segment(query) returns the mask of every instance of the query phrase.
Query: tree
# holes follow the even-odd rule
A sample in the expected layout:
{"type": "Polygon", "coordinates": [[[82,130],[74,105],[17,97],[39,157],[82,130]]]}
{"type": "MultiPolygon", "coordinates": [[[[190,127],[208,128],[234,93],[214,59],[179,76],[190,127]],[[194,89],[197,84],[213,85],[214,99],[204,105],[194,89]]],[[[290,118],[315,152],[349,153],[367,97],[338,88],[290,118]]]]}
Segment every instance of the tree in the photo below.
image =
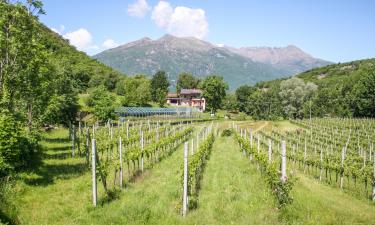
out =
{"type": "Polygon", "coordinates": [[[115,103],[115,98],[112,93],[109,92],[104,86],[100,86],[92,91],[90,94],[88,101],[88,106],[92,107],[94,116],[99,120],[102,121],[106,121],[115,117],[114,110],[116,106],[115,103]]]}
{"type": "Polygon", "coordinates": [[[302,79],[295,77],[289,79],[281,82],[280,86],[280,90],[279,94],[281,98],[283,107],[284,109],[284,113],[291,118],[303,118],[303,106],[305,102],[311,98],[313,94],[317,89],[317,85],[316,84],[308,82],[306,85],[302,79]]]}
{"type": "Polygon", "coordinates": [[[164,98],[165,98],[168,92],[169,83],[167,79],[166,74],[164,71],[158,71],[153,77],[151,81],[151,88],[152,100],[156,102],[158,102],[161,93],[164,93],[164,98]]]}
{"type": "Polygon", "coordinates": [[[375,117],[375,71],[373,70],[368,70],[362,74],[362,76],[359,81],[355,84],[351,93],[350,92],[352,105],[353,106],[354,116],[367,117],[375,117]]]}
{"type": "Polygon", "coordinates": [[[180,93],[181,89],[194,89],[198,87],[200,80],[196,77],[191,74],[187,73],[184,72],[179,75],[177,82],[177,92],[180,93]]]}
{"type": "Polygon", "coordinates": [[[236,97],[234,93],[228,93],[223,101],[223,107],[225,110],[232,111],[237,110],[237,104],[238,106],[236,99],[236,97]]]}
{"type": "Polygon", "coordinates": [[[30,161],[30,159],[33,153],[36,152],[36,147],[31,140],[30,141],[22,128],[21,123],[16,121],[16,119],[9,111],[5,110],[0,112],[0,178],[6,176],[27,165],[30,161]]]}
{"type": "Polygon", "coordinates": [[[244,85],[239,87],[238,87],[235,92],[236,102],[237,100],[237,106],[240,111],[244,112],[247,104],[248,104],[248,99],[251,94],[256,90],[256,88],[248,85],[244,85]]]}
{"type": "Polygon", "coordinates": [[[203,98],[204,96],[207,102],[207,109],[216,112],[216,110],[221,108],[222,106],[222,102],[226,95],[226,90],[228,90],[228,85],[221,76],[212,75],[207,77],[202,81],[201,85],[201,89],[203,89],[203,98]]]}
{"type": "Polygon", "coordinates": [[[138,75],[134,77],[127,77],[120,80],[116,85],[116,90],[115,90],[118,95],[123,96],[122,105],[127,106],[144,106],[148,104],[151,100],[151,84],[149,79],[142,75],[138,75]]]}

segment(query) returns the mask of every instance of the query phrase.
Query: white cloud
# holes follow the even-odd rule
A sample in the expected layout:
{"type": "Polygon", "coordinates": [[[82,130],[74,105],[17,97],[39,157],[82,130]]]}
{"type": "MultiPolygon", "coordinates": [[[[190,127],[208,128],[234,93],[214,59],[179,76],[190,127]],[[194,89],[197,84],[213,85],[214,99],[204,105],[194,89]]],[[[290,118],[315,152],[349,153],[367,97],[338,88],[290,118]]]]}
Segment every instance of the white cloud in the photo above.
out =
{"type": "Polygon", "coordinates": [[[92,37],[91,33],[87,30],[83,28],[78,29],[78,30],[66,33],[63,37],[69,40],[70,44],[76,47],[77,49],[81,50],[94,49],[98,49],[98,46],[92,44],[92,37]]]}
{"type": "Polygon", "coordinates": [[[224,44],[223,44],[216,44],[218,48],[219,47],[221,48],[225,46],[224,44]]]}
{"type": "Polygon", "coordinates": [[[148,4],[146,0],[138,0],[134,3],[129,5],[127,11],[127,12],[130,16],[137,17],[141,18],[145,16],[148,11],[152,9],[151,8],[148,4]]]}
{"type": "Polygon", "coordinates": [[[107,39],[103,42],[102,46],[107,49],[110,48],[114,48],[120,45],[113,40],[111,39],[107,39]]]}
{"type": "Polygon", "coordinates": [[[164,1],[161,1],[154,7],[151,18],[153,19],[157,26],[167,29],[171,19],[173,13],[173,9],[169,3],[164,1]]]}
{"type": "Polygon", "coordinates": [[[194,9],[182,6],[178,6],[174,8],[168,2],[164,1],[160,1],[154,8],[152,14],[152,19],[156,24],[158,26],[166,30],[170,33],[177,36],[192,36],[197,38],[202,39],[207,35],[208,31],[208,22],[206,21],[205,12],[203,9],[194,9]]]}

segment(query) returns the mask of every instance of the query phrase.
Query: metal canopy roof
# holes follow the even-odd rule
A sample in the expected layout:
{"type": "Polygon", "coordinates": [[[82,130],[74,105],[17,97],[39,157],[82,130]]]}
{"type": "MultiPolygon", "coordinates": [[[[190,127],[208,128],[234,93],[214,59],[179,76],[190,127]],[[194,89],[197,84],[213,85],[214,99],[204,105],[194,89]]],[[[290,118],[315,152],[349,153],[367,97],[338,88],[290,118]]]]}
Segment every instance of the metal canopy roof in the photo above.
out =
{"type": "Polygon", "coordinates": [[[182,107],[174,108],[162,108],[142,107],[121,107],[116,109],[115,108],[115,113],[119,114],[121,116],[139,116],[160,115],[164,115],[183,114],[189,114],[197,112],[200,112],[195,108],[182,107]]]}

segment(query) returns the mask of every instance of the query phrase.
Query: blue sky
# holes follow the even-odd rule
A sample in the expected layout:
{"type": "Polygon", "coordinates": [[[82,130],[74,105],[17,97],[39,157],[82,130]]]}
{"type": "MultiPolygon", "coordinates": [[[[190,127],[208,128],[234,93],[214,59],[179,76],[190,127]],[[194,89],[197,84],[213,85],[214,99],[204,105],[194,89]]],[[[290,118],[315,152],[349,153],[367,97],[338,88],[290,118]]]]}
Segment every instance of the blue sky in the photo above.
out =
{"type": "Polygon", "coordinates": [[[267,0],[249,1],[179,0],[161,1],[149,0],[90,0],[66,0],[62,1],[50,0],[44,0],[44,8],[48,14],[40,16],[41,21],[63,35],[81,50],[91,55],[112,47],[145,37],[156,39],[167,33],[179,36],[194,36],[216,44],[223,44],[236,47],[247,46],[263,46],[280,47],[294,44],[315,57],[336,62],[343,62],[359,59],[375,57],[375,1],[356,0],[313,0],[267,0]]]}

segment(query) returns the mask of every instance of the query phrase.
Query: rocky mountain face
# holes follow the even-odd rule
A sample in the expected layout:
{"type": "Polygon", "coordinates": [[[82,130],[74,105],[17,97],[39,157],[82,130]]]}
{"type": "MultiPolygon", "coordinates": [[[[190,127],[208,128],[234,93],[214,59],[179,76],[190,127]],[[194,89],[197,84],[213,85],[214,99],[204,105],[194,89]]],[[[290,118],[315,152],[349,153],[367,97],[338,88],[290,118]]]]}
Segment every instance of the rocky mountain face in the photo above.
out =
{"type": "MultiPolygon", "coordinates": [[[[151,76],[159,70],[163,70],[167,72],[169,79],[173,84],[180,72],[188,72],[202,78],[209,75],[214,74],[223,76],[232,90],[243,84],[255,84],[256,82],[274,79],[292,75],[303,70],[312,68],[317,66],[311,64],[314,58],[307,57],[310,61],[306,64],[303,57],[297,62],[297,53],[290,56],[288,53],[289,49],[276,57],[268,51],[249,50],[250,48],[242,48],[238,49],[227,47],[219,47],[208,42],[187,36],[183,38],[166,35],[159,39],[153,40],[149,38],[145,38],[111,49],[101,52],[93,57],[103,63],[129,75],[144,74],[151,76]],[[290,57],[284,60],[283,55],[290,57]]],[[[309,56],[305,53],[299,55],[305,55],[309,56]]]]}
{"type": "Polygon", "coordinates": [[[271,65],[277,68],[287,70],[292,74],[296,74],[313,68],[320,67],[331,64],[331,62],[316,58],[315,58],[293,45],[288,46],[279,48],[275,47],[242,47],[237,49],[235,48],[227,47],[227,49],[250,59],[255,62],[259,62],[271,65]]]}

